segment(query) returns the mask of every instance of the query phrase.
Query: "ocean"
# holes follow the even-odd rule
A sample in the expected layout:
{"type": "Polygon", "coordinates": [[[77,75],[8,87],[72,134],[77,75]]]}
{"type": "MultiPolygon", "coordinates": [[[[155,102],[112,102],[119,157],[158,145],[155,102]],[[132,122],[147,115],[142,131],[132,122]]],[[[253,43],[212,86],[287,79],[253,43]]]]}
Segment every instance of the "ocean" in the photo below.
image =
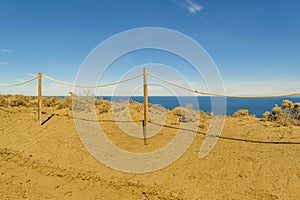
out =
{"type": "MultiPolygon", "coordinates": [[[[256,115],[258,117],[262,117],[262,114],[266,111],[271,111],[275,104],[282,105],[282,100],[286,99],[290,100],[294,102],[300,102],[300,97],[288,97],[284,98],[251,98],[247,99],[231,98],[226,98],[226,103],[227,107],[226,111],[226,115],[231,115],[235,112],[240,109],[248,109],[250,114],[256,115]]],[[[185,106],[192,103],[194,109],[201,110],[207,112],[211,112],[211,98],[202,96],[194,97],[187,96],[178,98],[174,96],[149,96],[149,103],[153,104],[157,104],[167,109],[172,109],[178,106],[185,106]],[[197,105],[198,102],[198,107],[197,105]]],[[[123,96],[102,96],[96,98],[102,98],[106,100],[120,101],[125,100],[131,100],[142,103],[143,101],[143,96],[133,96],[129,97],[123,96]]]]}

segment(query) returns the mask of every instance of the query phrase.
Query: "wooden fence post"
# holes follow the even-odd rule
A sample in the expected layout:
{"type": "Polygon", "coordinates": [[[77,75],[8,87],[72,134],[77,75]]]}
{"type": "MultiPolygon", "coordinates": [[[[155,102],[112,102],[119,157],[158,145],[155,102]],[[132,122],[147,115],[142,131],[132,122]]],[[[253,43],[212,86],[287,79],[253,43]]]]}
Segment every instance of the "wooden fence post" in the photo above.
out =
{"type": "Polygon", "coordinates": [[[147,145],[147,126],[149,121],[148,110],[148,91],[147,74],[147,70],[145,67],[143,70],[143,76],[144,82],[143,86],[144,90],[144,113],[143,128],[144,144],[147,145]]]}
{"type": "Polygon", "coordinates": [[[40,72],[38,72],[38,122],[40,126],[42,123],[41,115],[42,107],[42,73],[40,72]]]}
{"type": "Polygon", "coordinates": [[[147,127],[145,125],[145,120],[142,120],[143,134],[144,141],[144,145],[145,145],[149,144],[147,142],[147,127]]]}

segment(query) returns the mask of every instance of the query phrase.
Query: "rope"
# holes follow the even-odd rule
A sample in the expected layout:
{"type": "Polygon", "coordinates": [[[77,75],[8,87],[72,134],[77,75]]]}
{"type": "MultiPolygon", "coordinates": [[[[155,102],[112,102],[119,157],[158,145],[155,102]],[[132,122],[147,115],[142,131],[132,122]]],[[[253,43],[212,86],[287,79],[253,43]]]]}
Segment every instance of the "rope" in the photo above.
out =
{"type": "Polygon", "coordinates": [[[179,128],[174,126],[168,125],[163,125],[158,123],[150,122],[148,122],[154,125],[169,128],[171,129],[182,130],[195,133],[200,134],[206,137],[216,137],[220,139],[233,141],[244,142],[252,143],[269,144],[279,144],[286,145],[284,144],[293,145],[300,145],[300,141],[268,141],[252,139],[246,139],[240,138],[230,137],[215,135],[209,135],[203,132],[192,130],[184,128],[179,128]]]}
{"type": "Polygon", "coordinates": [[[146,73],[154,77],[155,78],[156,78],[164,82],[179,88],[192,92],[195,92],[196,90],[191,89],[187,87],[182,86],[172,82],[164,79],[156,75],[149,72],[146,73]]]}
{"type": "MultiPolygon", "coordinates": [[[[147,74],[166,83],[185,90],[203,95],[217,96],[221,97],[240,98],[272,98],[283,97],[300,96],[300,92],[291,93],[287,94],[270,95],[262,96],[257,95],[253,96],[235,95],[233,95],[222,94],[207,92],[205,92],[193,89],[186,87],[180,85],[162,78],[152,73],[148,72],[147,73],[147,74]]],[[[91,88],[106,87],[114,85],[123,83],[134,79],[139,77],[143,75],[144,74],[139,74],[129,78],[120,81],[104,84],[102,84],[93,86],[75,85],[77,84],[66,83],[55,79],[43,74],[43,76],[47,79],[57,83],[60,84],[68,86],[86,88],[91,88]]],[[[38,76],[36,76],[31,79],[15,84],[0,84],[0,86],[18,86],[29,83],[30,82],[38,78],[38,76]]]]}
{"type": "Polygon", "coordinates": [[[119,81],[106,84],[102,84],[93,86],[89,86],[79,85],[68,83],[63,82],[50,77],[46,75],[42,75],[47,79],[50,80],[59,84],[65,85],[68,86],[84,88],[92,88],[105,87],[117,84],[120,84],[134,79],[139,77],[143,75],[144,74],[139,74],[137,75],[136,75],[127,79],[126,79],[119,81]]]}
{"type": "Polygon", "coordinates": [[[198,93],[204,95],[218,96],[234,98],[273,98],[284,97],[299,96],[300,94],[300,92],[294,93],[285,94],[271,95],[261,96],[257,95],[253,96],[234,95],[217,94],[215,93],[206,92],[202,92],[200,91],[196,90],[193,92],[198,93]]]}
{"type": "Polygon", "coordinates": [[[11,84],[0,84],[0,86],[19,86],[25,84],[26,84],[38,78],[37,76],[33,78],[22,82],[21,83],[11,84]]]}
{"type": "Polygon", "coordinates": [[[182,86],[172,82],[164,79],[156,75],[149,72],[148,73],[148,74],[164,82],[179,88],[192,92],[197,93],[203,95],[217,96],[222,97],[239,98],[271,98],[284,97],[299,96],[300,94],[300,92],[285,94],[272,95],[262,96],[257,95],[253,96],[235,95],[220,94],[216,93],[204,92],[197,90],[182,86]]]}

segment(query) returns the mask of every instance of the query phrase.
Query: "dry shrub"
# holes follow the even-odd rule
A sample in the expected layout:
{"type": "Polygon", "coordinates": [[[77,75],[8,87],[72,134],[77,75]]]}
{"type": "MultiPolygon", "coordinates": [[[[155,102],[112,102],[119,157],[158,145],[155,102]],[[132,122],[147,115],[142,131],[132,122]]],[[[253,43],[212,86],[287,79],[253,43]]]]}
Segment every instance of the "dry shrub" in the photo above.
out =
{"type": "Polygon", "coordinates": [[[203,118],[205,119],[210,118],[210,112],[209,114],[201,110],[200,109],[199,113],[202,119],[203,118]]]}
{"type": "Polygon", "coordinates": [[[233,114],[233,117],[244,117],[249,116],[249,111],[246,109],[241,109],[239,110],[233,114]]]}
{"type": "Polygon", "coordinates": [[[278,105],[277,104],[273,107],[272,111],[269,115],[269,119],[277,122],[281,125],[287,126],[288,125],[300,125],[300,103],[293,103],[292,101],[288,100],[283,100],[282,103],[283,109],[278,105]]]}
{"type": "Polygon", "coordinates": [[[57,109],[63,109],[67,108],[71,110],[72,110],[72,101],[71,97],[68,96],[68,97],[63,98],[62,100],[58,102],[57,109]]]}
{"type": "Polygon", "coordinates": [[[150,111],[152,114],[159,114],[167,112],[166,111],[166,109],[164,107],[156,105],[152,105],[150,111]]]}
{"type": "MultiPolygon", "coordinates": [[[[130,100],[129,103],[130,101],[130,109],[134,110],[138,113],[144,112],[143,111],[144,107],[143,104],[130,100]]],[[[149,104],[149,108],[152,108],[153,105],[151,104],[149,104]]]]}
{"type": "Polygon", "coordinates": [[[10,96],[9,94],[8,101],[8,105],[13,107],[18,106],[23,106],[27,107],[32,106],[32,102],[34,101],[34,98],[30,96],[18,95],[14,95],[10,96]]]}
{"type": "Polygon", "coordinates": [[[293,109],[293,105],[294,106],[292,101],[288,100],[283,100],[282,104],[284,108],[284,109],[289,110],[289,111],[293,109]]]}
{"type": "Polygon", "coordinates": [[[263,116],[265,120],[268,120],[270,118],[271,112],[267,111],[263,113],[263,116]]]}
{"type": "Polygon", "coordinates": [[[300,103],[294,103],[293,111],[296,119],[299,120],[300,120],[300,103]]]}
{"type": "MultiPolygon", "coordinates": [[[[74,98],[75,102],[74,107],[77,110],[81,111],[85,110],[86,111],[96,104],[100,113],[107,112],[110,110],[110,105],[109,101],[104,101],[103,99],[97,100],[95,101],[94,97],[92,96],[79,96],[71,92],[70,91],[70,96],[64,97],[42,97],[42,103],[43,107],[50,107],[58,109],[68,109],[72,110],[72,99],[74,98]]],[[[10,106],[13,107],[20,106],[33,107],[37,107],[38,102],[37,101],[37,97],[28,96],[20,95],[1,95],[0,93],[0,107],[6,107],[10,106]]]]}
{"type": "Polygon", "coordinates": [[[8,105],[7,97],[5,95],[1,95],[0,93],[0,107],[7,107],[8,105]]]}
{"type": "Polygon", "coordinates": [[[111,102],[111,109],[116,120],[123,121],[129,120],[130,116],[129,103],[129,101],[120,101],[118,102],[111,102]]]}
{"type": "Polygon", "coordinates": [[[182,110],[182,108],[180,107],[175,107],[172,111],[173,114],[177,116],[181,116],[182,110]]]}
{"type": "Polygon", "coordinates": [[[43,102],[43,106],[48,107],[54,107],[54,108],[58,106],[60,103],[61,101],[62,103],[62,98],[60,97],[45,97],[42,102],[43,102]]]}
{"type": "Polygon", "coordinates": [[[279,105],[278,107],[278,103],[277,105],[276,103],[272,110],[272,113],[278,114],[279,115],[283,113],[283,111],[281,107],[279,105]]]}
{"type": "Polygon", "coordinates": [[[272,109],[272,114],[271,112],[270,119],[273,120],[277,120],[283,117],[282,116],[283,111],[281,107],[277,104],[275,104],[275,105],[272,109]]]}
{"type": "Polygon", "coordinates": [[[181,122],[194,122],[198,121],[199,117],[199,112],[195,110],[193,110],[193,108],[192,104],[188,104],[185,108],[179,107],[175,107],[172,111],[173,114],[180,117],[179,120],[181,122]]]}
{"type": "Polygon", "coordinates": [[[71,92],[68,93],[71,95],[63,98],[59,97],[54,97],[46,98],[44,101],[44,105],[48,107],[55,107],[58,109],[67,109],[72,110],[73,108],[77,111],[90,111],[95,107],[98,113],[105,113],[110,111],[111,107],[111,106],[110,102],[102,99],[96,99],[92,96],[80,96],[75,94],[71,92]],[[73,104],[74,101],[74,106],[73,104]]]}
{"type": "Polygon", "coordinates": [[[300,108],[300,103],[298,102],[299,103],[294,103],[294,108],[295,110],[299,110],[300,108]]]}
{"type": "Polygon", "coordinates": [[[115,113],[123,112],[124,111],[128,111],[127,105],[128,107],[129,103],[128,101],[122,101],[120,102],[113,102],[112,105],[113,103],[112,107],[112,111],[115,113]]]}
{"type": "Polygon", "coordinates": [[[34,97],[30,96],[18,95],[0,95],[0,106],[5,107],[12,106],[10,107],[24,106],[29,107],[37,105],[37,101],[34,97]]]}
{"type": "MultiPolygon", "coordinates": [[[[77,111],[90,111],[94,108],[95,104],[97,108],[101,110],[102,103],[103,99],[98,99],[100,100],[95,99],[93,95],[86,92],[84,96],[79,96],[72,92],[69,92],[70,96],[64,97],[65,98],[56,97],[52,97],[46,100],[44,104],[47,106],[52,107],[52,106],[57,108],[58,109],[67,109],[71,110],[73,109],[77,111]]],[[[102,110],[104,109],[103,107],[102,110]]]]}
{"type": "Polygon", "coordinates": [[[150,118],[151,122],[162,124],[165,122],[166,118],[166,112],[167,112],[165,108],[161,106],[157,105],[152,105],[150,109],[149,108],[150,118]]]}
{"type": "Polygon", "coordinates": [[[85,94],[82,96],[77,95],[71,92],[68,93],[71,95],[71,100],[70,105],[71,103],[71,109],[73,109],[77,111],[85,111],[89,112],[94,109],[95,104],[95,100],[94,95],[89,93],[89,91],[85,91],[85,94]],[[73,106],[72,104],[73,102],[73,106]]]}
{"type": "Polygon", "coordinates": [[[97,99],[95,102],[96,108],[98,113],[100,114],[109,112],[111,109],[111,103],[108,101],[104,100],[101,98],[102,99],[97,99]]]}

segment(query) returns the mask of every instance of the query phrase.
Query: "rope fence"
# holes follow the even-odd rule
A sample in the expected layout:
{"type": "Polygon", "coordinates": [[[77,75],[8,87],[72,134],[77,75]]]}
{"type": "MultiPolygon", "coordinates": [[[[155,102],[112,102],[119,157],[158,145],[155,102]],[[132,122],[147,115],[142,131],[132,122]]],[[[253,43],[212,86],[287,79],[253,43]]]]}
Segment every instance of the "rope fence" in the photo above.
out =
{"type": "MultiPolygon", "coordinates": [[[[200,94],[202,95],[215,96],[234,98],[270,98],[285,97],[296,96],[300,96],[300,92],[291,93],[274,95],[244,95],[235,95],[221,94],[209,92],[206,92],[195,89],[189,88],[175,83],[171,81],[165,79],[161,77],[150,72],[146,72],[148,76],[149,75],[159,80],[168,84],[187,91],[200,94]]],[[[43,74],[42,75],[44,78],[59,84],[72,87],[89,88],[97,88],[106,87],[119,84],[130,81],[139,77],[143,76],[143,72],[139,74],[123,80],[104,84],[94,85],[93,86],[89,85],[80,85],[69,83],[64,82],[53,78],[47,75],[43,74]]],[[[7,84],[0,84],[0,87],[13,87],[23,85],[31,82],[39,78],[36,76],[30,79],[19,83],[7,84]]]]}
{"type": "Polygon", "coordinates": [[[101,84],[93,86],[84,85],[80,85],[69,83],[63,82],[41,73],[42,72],[38,72],[38,76],[36,76],[31,79],[24,81],[20,83],[12,84],[0,84],[0,88],[1,86],[6,87],[11,87],[23,85],[31,82],[37,79],[38,79],[38,121],[39,125],[42,125],[41,111],[42,109],[42,80],[43,76],[44,78],[59,84],[67,86],[85,88],[95,88],[106,87],[127,82],[140,77],[144,75],[145,77],[145,72],[144,74],[142,73],[123,80],[118,81],[105,84],[101,84]]]}
{"type": "Polygon", "coordinates": [[[95,88],[106,87],[114,85],[123,83],[129,81],[130,81],[137,78],[142,76],[144,74],[139,74],[134,76],[133,76],[129,78],[123,80],[110,83],[97,85],[93,86],[76,85],[76,84],[67,83],[57,80],[46,75],[43,75],[43,77],[47,79],[62,85],[75,87],[84,88],[95,88]]]}
{"type": "MultiPolygon", "coordinates": [[[[269,95],[261,96],[256,95],[254,96],[232,95],[222,94],[207,92],[202,91],[186,87],[165,79],[159,76],[147,71],[145,68],[142,73],[119,81],[91,86],[92,85],[80,85],[68,83],[58,80],[46,75],[39,72],[38,75],[28,80],[19,83],[11,84],[0,84],[0,86],[7,87],[11,87],[23,85],[31,82],[38,79],[38,121],[40,126],[41,124],[42,95],[42,79],[43,77],[58,84],[74,87],[87,88],[97,88],[106,87],[110,86],[124,83],[135,79],[143,76],[144,84],[144,123],[146,127],[149,121],[148,112],[148,91],[147,74],[163,82],[176,87],[190,92],[195,93],[202,95],[216,96],[234,98],[272,98],[283,97],[300,96],[300,92],[291,93],[287,94],[269,95]]],[[[145,139],[146,137],[146,133],[144,133],[145,139]]],[[[143,130],[146,132],[146,129],[143,130]]]]}
{"type": "Polygon", "coordinates": [[[164,79],[150,72],[148,72],[148,74],[155,78],[159,80],[161,80],[161,81],[174,86],[178,88],[180,88],[184,90],[186,90],[191,92],[195,92],[198,90],[194,90],[190,88],[179,85],[170,81],[164,79]]]}
{"type": "Polygon", "coordinates": [[[179,85],[175,83],[162,78],[152,73],[148,72],[149,75],[161,81],[174,86],[191,92],[196,93],[203,95],[216,96],[222,97],[237,98],[273,98],[282,97],[299,96],[300,94],[300,92],[285,94],[271,95],[267,95],[263,96],[263,95],[258,96],[258,95],[253,96],[237,95],[218,94],[217,93],[205,92],[194,89],[193,89],[179,85]]]}
{"type": "Polygon", "coordinates": [[[23,85],[33,81],[37,79],[39,77],[37,76],[33,77],[33,78],[19,83],[13,84],[0,84],[0,86],[4,86],[13,87],[23,85]]]}

